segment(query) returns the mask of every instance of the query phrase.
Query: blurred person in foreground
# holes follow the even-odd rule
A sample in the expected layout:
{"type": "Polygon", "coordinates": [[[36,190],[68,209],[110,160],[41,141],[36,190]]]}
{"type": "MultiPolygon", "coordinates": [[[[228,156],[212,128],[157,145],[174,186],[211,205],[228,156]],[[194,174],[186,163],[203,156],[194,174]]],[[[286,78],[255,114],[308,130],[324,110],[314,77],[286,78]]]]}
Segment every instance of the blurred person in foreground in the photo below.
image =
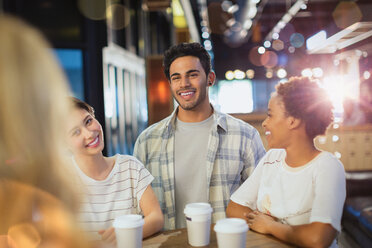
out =
{"type": "Polygon", "coordinates": [[[114,219],[119,216],[129,214],[140,214],[144,215],[143,237],[147,237],[161,230],[163,226],[163,215],[156,197],[152,189],[151,184],[153,177],[136,158],[132,156],[119,154],[109,157],[103,156],[104,142],[102,127],[95,117],[93,107],[82,101],[74,97],[70,97],[70,103],[74,107],[68,116],[67,141],[69,151],[72,153],[71,160],[73,175],[76,180],[74,184],[78,188],[83,190],[81,197],[81,204],[78,221],[81,226],[89,235],[92,240],[102,240],[105,244],[116,245],[116,239],[115,231],[112,225],[114,219]]]}
{"type": "Polygon", "coordinates": [[[63,176],[66,165],[64,158],[64,143],[65,117],[68,113],[66,97],[68,91],[65,79],[61,70],[52,54],[50,47],[39,32],[16,18],[0,15],[0,22],[0,191],[0,247],[20,247],[24,248],[39,247],[86,247],[83,236],[75,226],[73,213],[77,210],[76,198],[74,192],[68,182],[63,176]]]}
{"type": "Polygon", "coordinates": [[[317,83],[307,78],[292,77],[285,83],[279,83],[268,104],[268,114],[262,125],[264,129],[270,150],[266,154],[252,174],[232,196],[227,211],[228,217],[236,217],[245,219],[252,230],[265,234],[270,234],[286,242],[305,247],[337,247],[335,237],[341,230],[341,217],[346,194],[345,175],[342,163],[331,153],[318,150],[314,144],[314,137],[324,134],[327,128],[333,119],[332,104],[325,92],[317,83]]]}
{"type": "Polygon", "coordinates": [[[231,195],[249,175],[265,152],[259,133],[255,128],[248,124],[227,114],[218,111],[210,104],[208,91],[215,81],[215,75],[211,68],[211,59],[205,48],[198,43],[182,43],[172,47],[165,52],[163,62],[165,74],[169,82],[171,93],[179,105],[171,115],[163,120],[151,126],[141,133],[136,142],[134,150],[134,154],[146,167],[155,178],[152,184],[165,216],[165,229],[186,228],[186,219],[183,211],[187,203],[198,202],[209,202],[213,209],[212,222],[225,218],[225,211],[231,195]]]}

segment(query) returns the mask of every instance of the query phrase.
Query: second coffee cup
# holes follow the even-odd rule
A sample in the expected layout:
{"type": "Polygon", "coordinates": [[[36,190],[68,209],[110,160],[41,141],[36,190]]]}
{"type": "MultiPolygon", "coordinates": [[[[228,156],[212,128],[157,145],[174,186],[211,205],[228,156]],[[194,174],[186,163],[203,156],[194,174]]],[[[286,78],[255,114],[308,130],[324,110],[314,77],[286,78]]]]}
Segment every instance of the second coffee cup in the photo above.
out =
{"type": "Polygon", "coordinates": [[[228,218],[224,219],[218,220],[214,228],[217,234],[217,242],[219,248],[242,248],[246,247],[246,234],[249,228],[245,220],[238,218],[228,218]]]}

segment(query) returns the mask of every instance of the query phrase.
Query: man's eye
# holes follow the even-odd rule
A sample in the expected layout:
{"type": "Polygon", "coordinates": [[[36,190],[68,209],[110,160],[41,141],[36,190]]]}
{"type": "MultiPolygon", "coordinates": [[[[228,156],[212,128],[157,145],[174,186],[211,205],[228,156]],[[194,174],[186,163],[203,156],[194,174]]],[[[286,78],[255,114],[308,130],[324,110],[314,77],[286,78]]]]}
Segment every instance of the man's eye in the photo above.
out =
{"type": "Polygon", "coordinates": [[[190,78],[191,76],[193,78],[198,76],[198,74],[196,73],[192,73],[194,74],[190,74],[190,78]]]}
{"type": "Polygon", "coordinates": [[[72,132],[72,136],[78,136],[80,134],[80,130],[78,129],[77,129],[72,132]]]}
{"type": "Polygon", "coordinates": [[[86,125],[90,125],[92,123],[93,119],[91,118],[90,118],[86,120],[86,125]]]}

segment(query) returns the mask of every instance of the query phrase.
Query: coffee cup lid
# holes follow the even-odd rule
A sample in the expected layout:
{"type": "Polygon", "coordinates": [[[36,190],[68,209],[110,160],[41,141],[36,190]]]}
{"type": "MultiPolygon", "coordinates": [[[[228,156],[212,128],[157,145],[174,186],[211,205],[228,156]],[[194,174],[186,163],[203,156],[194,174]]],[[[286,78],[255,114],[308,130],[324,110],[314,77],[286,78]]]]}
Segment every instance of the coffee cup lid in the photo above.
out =
{"type": "Polygon", "coordinates": [[[210,204],[209,203],[205,203],[199,202],[201,203],[192,203],[186,204],[184,211],[185,214],[188,215],[200,215],[209,214],[213,212],[213,209],[212,209],[210,204]]]}
{"type": "Polygon", "coordinates": [[[127,215],[125,215],[119,216],[114,219],[113,226],[115,228],[136,228],[142,226],[144,223],[144,221],[141,215],[131,214],[127,215]]]}
{"type": "Polygon", "coordinates": [[[214,225],[214,229],[216,232],[225,233],[240,233],[248,231],[248,226],[245,220],[238,218],[226,218],[217,221],[215,227],[214,225]]]}

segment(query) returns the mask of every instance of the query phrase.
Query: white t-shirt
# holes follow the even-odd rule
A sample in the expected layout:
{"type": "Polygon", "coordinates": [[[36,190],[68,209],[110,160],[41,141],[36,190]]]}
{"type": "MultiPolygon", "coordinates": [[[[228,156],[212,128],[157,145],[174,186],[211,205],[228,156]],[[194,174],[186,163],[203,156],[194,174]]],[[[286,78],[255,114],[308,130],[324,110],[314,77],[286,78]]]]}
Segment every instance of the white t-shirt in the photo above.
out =
{"type": "Polygon", "coordinates": [[[143,193],[147,187],[152,182],[153,177],[136,158],[126,155],[122,155],[116,154],[115,163],[113,169],[105,180],[99,181],[87,176],[79,167],[73,158],[73,163],[78,176],[76,182],[78,187],[83,190],[84,194],[80,198],[80,209],[78,217],[78,222],[81,226],[88,234],[92,240],[100,240],[101,236],[98,234],[98,230],[110,228],[115,217],[127,214],[141,214],[139,203],[143,193]]]}
{"type": "Polygon", "coordinates": [[[239,204],[261,212],[269,214],[279,219],[284,223],[291,225],[299,225],[315,222],[330,223],[339,233],[341,229],[341,220],[343,207],[346,195],[345,174],[342,163],[334,156],[328,152],[322,152],[307,164],[297,168],[289,167],[285,162],[286,153],[284,149],[272,149],[263,157],[252,174],[231,197],[231,200],[239,204]]]}

